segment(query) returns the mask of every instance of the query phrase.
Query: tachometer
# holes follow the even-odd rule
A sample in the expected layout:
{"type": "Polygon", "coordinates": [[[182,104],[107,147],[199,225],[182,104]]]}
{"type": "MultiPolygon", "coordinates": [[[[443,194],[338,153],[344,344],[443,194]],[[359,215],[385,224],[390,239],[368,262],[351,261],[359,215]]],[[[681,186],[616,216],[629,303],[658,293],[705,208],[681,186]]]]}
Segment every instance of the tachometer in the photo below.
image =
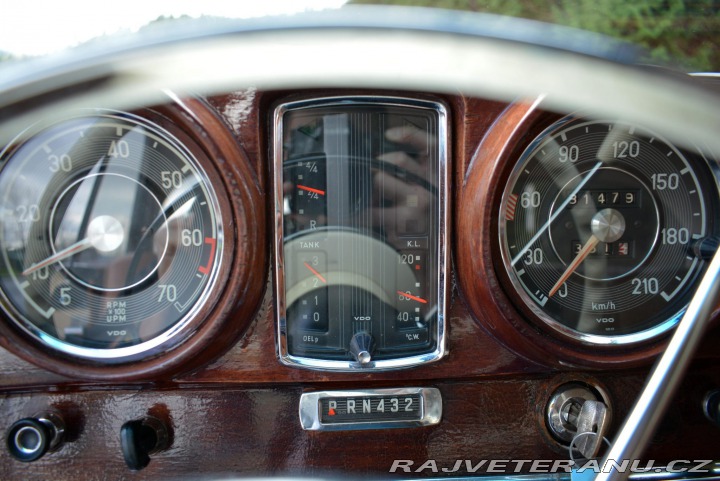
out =
{"type": "Polygon", "coordinates": [[[499,217],[499,236],[504,268],[521,299],[532,314],[557,331],[585,342],[600,344],[631,343],[654,337],[672,327],[688,303],[694,282],[705,266],[703,246],[717,239],[717,227],[713,215],[718,193],[707,164],[703,159],[680,150],[658,135],[634,125],[612,122],[577,119],[558,123],[546,131],[526,151],[511,174],[501,202],[499,217]]]}
{"type": "Polygon", "coordinates": [[[223,232],[217,198],[204,171],[191,152],[164,129],[144,119],[126,114],[102,112],[73,118],[48,127],[4,154],[0,182],[3,214],[0,220],[0,284],[5,312],[22,329],[51,349],[76,357],[115,362],[130,359],[164,343],[182,331],[205,303],[217,278],[223,246],[223,232]]]}

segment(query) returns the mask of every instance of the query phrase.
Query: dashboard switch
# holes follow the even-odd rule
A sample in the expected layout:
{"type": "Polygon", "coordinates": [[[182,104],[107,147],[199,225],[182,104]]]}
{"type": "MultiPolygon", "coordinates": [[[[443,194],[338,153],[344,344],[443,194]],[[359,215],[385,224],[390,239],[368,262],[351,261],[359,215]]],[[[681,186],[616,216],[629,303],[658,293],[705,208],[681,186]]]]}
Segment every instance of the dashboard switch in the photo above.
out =
{"type": "Polygon", "coordinates": [[[169,433],[167,428],[163,422],[153,417],[146,417],[142,419],[127,422],[122,426],[120,436],[123,455],[127,466],[132,470],[137,471],[146,467],[150,461],[150,455],[161,451],[167,448],[169,444],[169,433]]]}
{"type": "Polygon", "coordinates": [[[18,460],[24,462],[30,462],[38,460],[48,452],[56,450],[61,445],[64,435],[64,423],[61,417],[53,413],[44,413],[36,416],[22,419],[14,423],[9,429],[6,440],[9,453],[18,460]]]}
{"type": "Polygon", "coordinates": [[[374,347],[374,341],[372,336],[366,331],[362,331],[353,335],[350,344],[350,351],[353,357],[359,364],[364,365],[369,364],[372,358],[372,354],[374,347]]]}

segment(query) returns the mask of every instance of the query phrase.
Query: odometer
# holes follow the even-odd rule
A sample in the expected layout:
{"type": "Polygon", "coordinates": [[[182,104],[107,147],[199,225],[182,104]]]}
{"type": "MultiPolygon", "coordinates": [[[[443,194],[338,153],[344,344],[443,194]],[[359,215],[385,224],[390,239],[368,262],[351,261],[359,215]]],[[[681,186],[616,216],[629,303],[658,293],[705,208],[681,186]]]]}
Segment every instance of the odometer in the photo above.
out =
{"type": "Polygon", "coordinates": [[[586,342],[601,344],[631,343],[654,337],[672,327],[687,305],[696,279],[705,266],[704,251],[700,246],[717,237],[717,227],[711,214],[717,201],[717,190],[707,163],[700,155],[684,152],[654,133],[630,124],[579,119],[559,122],[547,130],[525,152],[511,174],[501,202],[499,216],[499,237],[504,271],[530,314],[558,332],[586,342]]]}

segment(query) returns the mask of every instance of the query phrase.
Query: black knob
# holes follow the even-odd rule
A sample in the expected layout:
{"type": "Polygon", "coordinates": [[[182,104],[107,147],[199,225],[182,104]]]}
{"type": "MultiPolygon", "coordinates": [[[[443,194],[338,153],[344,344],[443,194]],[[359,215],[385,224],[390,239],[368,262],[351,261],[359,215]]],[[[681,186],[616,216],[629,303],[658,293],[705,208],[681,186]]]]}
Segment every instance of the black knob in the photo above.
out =
{"type": "Polygon", "coordinates": [[[720,390],[716,390],[708,393],[705,398],[704,403],[704,411],[707,418],[713,422],[716,426],[720,427],[720,390]]]}
{"type": "Polygon", "coordinates": [[[120,435],[121,439],[121,445],[124,458],[128,467],[133,470],[140,470],[146,467],[150,461],[150,455],[166,449],[168,444],[168,431],[165,425],[158,419],[151,417],[147,417],[142,419],[127,422],[122,426],[120,435]]]}
{"type": "Polygon", "coordinates": [[[11,455],[22,462],[30,462],[38,460],[48,452],[56,449],[60,446],[64,433],[64,423],[58,415],[50,413],[44,413],[35,417],[24,418],[14,423],[9,429],[6,440],[8,449],[11,455]]]}
{"type": "Polygon", "coordinates": [[[353,335],[350,344],[350,352],[355,360],[362,365],[367,365],[371,361],[374,348],[374,339],[367,331],[361,331],[353,335]]]}

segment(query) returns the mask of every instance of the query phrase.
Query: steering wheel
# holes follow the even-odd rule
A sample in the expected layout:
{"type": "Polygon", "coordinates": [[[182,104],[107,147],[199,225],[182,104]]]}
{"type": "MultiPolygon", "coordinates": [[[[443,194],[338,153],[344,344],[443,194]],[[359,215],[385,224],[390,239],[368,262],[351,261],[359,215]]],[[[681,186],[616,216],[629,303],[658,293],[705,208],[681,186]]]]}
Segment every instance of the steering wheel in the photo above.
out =
{"type": "MultiPolygon", "coordinates": [[[[8,143],[15,134],[39,119],[60,118],[68,109],[101,106],[126,110],[189,94],[209,94],[243,88],[274,89],[359,87],[426,91],[510,100],[521,98],[542,99],[542,107],[564,112],[577,111],[620,118],[647,126],[682,146],[703,145],[712,152],[720,152],[720,95],[702,87],[685,76],[637,65],[638,51],[628,45],[592,34],[525,20],[434,10],[391,8],[346,8],[342,10],[281,18],[246,21],[200,21],[183,23],[112,43],[91,46],[51,58],[21,62],[5,67],[0,85],[0,144],[8,143]]],[[[715,255],[686,313],[605,459],[635,459],[646,445],[693,354],[717,302],[720,290],[720,254],[715,255]]],[[[620,479],[627,475],[611,469],[598,475],[598,480],[620,479]]]]}

